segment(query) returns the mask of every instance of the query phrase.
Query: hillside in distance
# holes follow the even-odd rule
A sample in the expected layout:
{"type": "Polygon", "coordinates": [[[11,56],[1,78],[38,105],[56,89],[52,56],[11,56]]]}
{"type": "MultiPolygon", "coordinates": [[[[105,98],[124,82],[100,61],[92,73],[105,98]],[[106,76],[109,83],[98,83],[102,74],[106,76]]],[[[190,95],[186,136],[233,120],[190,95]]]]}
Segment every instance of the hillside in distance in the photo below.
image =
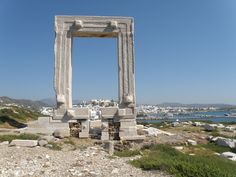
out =
{"type": "Polygon", "coordinates": [[[2,106],[12,104],[19,107],[30,109],[36,110],[40,110],[43,107],[48,107],[49,105],[43,102],[39,101],[34,101],[27,99],[16,99],[5,96],[1,96],[3,97],[0,97],[0,106],[2,106]]]}

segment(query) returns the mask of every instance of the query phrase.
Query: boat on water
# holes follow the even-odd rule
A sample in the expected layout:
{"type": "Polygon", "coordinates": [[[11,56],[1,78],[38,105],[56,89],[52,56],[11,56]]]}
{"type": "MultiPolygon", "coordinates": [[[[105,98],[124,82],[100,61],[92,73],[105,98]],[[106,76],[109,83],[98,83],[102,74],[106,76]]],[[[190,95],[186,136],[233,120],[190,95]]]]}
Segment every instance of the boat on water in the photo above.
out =
{"type": "Polygon", "coordinates": [[[229,117],[236,117],[236,113],[225,113],[224,116],[229,117]]]}

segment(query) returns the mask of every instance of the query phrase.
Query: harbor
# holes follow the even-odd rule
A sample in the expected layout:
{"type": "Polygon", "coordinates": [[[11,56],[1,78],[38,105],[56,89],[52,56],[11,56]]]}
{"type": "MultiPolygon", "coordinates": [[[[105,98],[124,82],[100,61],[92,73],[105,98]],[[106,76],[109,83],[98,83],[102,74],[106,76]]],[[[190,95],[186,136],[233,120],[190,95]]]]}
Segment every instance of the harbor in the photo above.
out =
{"type": "Polygon", "coordinates": [[[168,115],[158,114],[148,114],[145,116],[141,117],[137,117],[137,121],[142,122],[153,122],[151,123],[158,122],[162,122],[164,121],[169,122],[173,122],[177,120],[180,121],[191,121],[196,120],[214,122],[236,122],[236,116],[235,112],[221,111],[208,111],[206,112],[197,112],[182,114],[174,114],[167,116],[168,115]]]}

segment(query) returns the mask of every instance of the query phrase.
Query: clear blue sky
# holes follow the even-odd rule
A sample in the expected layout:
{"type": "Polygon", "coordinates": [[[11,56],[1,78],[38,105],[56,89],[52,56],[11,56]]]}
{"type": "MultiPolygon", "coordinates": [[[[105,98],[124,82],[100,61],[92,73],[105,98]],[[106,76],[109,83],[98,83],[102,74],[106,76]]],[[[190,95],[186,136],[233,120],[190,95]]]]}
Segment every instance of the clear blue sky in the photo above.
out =
{"type": "MultiPolygon", "coordinates": [[[[236,0],[151,0],[147,1],[127,0],[107,1],[81,0],[49,0],[45,1],[19,0],[0,0],[0,94],[16,98],[40,99],[54,96],[53,84],[54,48],[54,15],[87,15],[120,16],[132,16],[135,20],[135,49],[136,71],[136,90],[138,103],[180,102],[185,103],[225,103],[236,104],[236,0]]],[[[117,62],[116,39],[79,38],[74,40],[73,53],[73,99],[104,98],[117,98],[117,62]]]]}

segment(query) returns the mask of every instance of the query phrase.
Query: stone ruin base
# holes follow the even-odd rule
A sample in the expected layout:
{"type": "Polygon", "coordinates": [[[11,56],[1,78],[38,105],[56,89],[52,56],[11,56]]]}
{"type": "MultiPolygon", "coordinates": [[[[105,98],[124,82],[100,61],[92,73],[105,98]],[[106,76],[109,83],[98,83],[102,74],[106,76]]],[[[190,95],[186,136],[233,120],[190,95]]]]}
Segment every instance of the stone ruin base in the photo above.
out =
{"type": "Polygon", "coordinates": [[[69,124],[67,123],[56,121],[53,120],[52,117],[39,117],[37,121],[29,122],[27,127],[22,130],[25,133],[38,133],[52,135],[55,130],[59,130],[61,132],[66,136],[70,136],[70,133],[69,124]]]}
{"type": "Polygon", "coordinates": [[[137,132],[136,121],[133,119],[125,119],[107,118],[102,118],[101,127],[102,131],[101,132],[101,140],[105,141],[112,140],[124,140],[131,141],[142,140],[146,137],[138,135],[137,132]]]}
{"type": "Polygon", "coordinates": [[[91,128],[95,127],[101,129],[99,137],[100,137],[102,141],[119,140],[123,140],[132,141],[141,140],[145,138],[144,136],[137,135],[137,132],[136,123],[134,120],[133,122],[128,119],[121,120],[117,120],[113,118],[108,118],[100,120],[102,121],[91,122],[90,123],[88,119],[83,119],[66,121],[64,122],[60,120],[55,120],[51,118],[53,117],[39,117],[37,121],[33,121],[28,123],[28,127],[21,129],[20,130],[21,133],[33,133],[31,134],[39,133],[48,135],[52,135],[56,129],[58,133],[58,131],[64,136],[62,137],[67,137],[72,136],[80,138],[89,138],[90,136],[90,132],[91,128]],[[126,136],[127,134],[132,136],[126,136]]]}
{"type": "Polygon", "coordinates": [[[81,120],[77,121],[75,120],[67,122],[63,122],[59,120],[53,120],[52,117],[39,117],[37,121],[35,121],[28,123],[28,127],[21,129],[21,132],[24,133],[38,133],[52,135],[55,130],[60,131],[60,132],[64,137],[68,137],[72,135],[75,128],[77,129],[78,128],[79,132],[77,132],[77,137],[82,138],[88,138],[89,136],[89,122],[86,118],[86,120],[81,120]],[[76,127],[79,125],[80,127],[76,127]]]}

